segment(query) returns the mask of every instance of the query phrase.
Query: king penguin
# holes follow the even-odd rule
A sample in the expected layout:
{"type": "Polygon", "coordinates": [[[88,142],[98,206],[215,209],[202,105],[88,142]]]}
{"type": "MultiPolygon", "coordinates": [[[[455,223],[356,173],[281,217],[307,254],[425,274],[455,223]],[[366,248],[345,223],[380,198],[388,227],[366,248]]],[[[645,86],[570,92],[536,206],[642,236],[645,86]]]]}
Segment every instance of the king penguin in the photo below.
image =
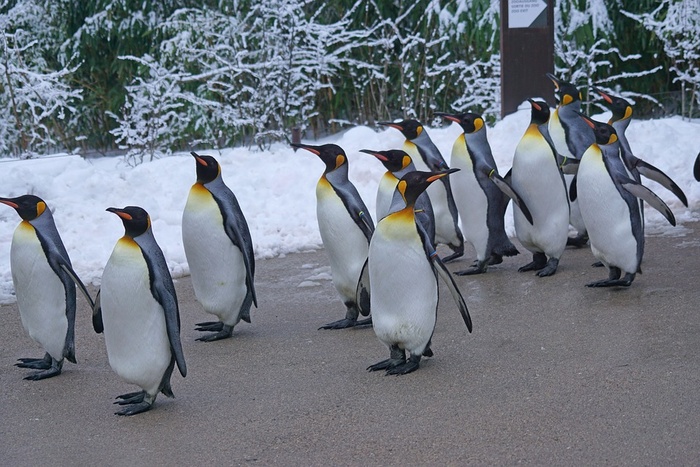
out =
{"type": "Polygon", "coordinates": [[[553,275],[557,269],[559,260],[567,244],[569,217],[569,205],[565,182],[558,163],[557,154],[548,132],[549,108],[545,102],[528,99],[531,105],[531,121],[519,143],[514,154],[511,179],[513,188],[520,194],[531,211],[533,223],[528,222],[520,209],[515,205],[513,213],[516,234],[521,244],[533,254],[533,261],[520,268],[520,272],[535,270],[540,277],[553,275]]]}
{"type": "Polygon", "coordinates": [[[136,206],[128,206],[122,209],[110,207],[106,210],[119,216],[125,228],[125,235],[118,240],[104,269],[98,302],[95,307],[94,323],[100,323],[97,333],[103,330],[108,358],[111,367],[118,375],[129,383],[140,386],[143,390],[118,396],[116,404],[130,406],[115,414],[120,415],[134,415],[151,409],[159,392],[168,397],[174,397],[170,382],[175,363],[184,378],[187,372],[180,337],[180,319],[176,292],[163,254],[152,233],[150,217],[144,209],[136,206]]]}
{"type": "Polygon", "coordinates": [[[436,253],[432,241],[415,218],[415,201],[429,184],[458,170],[455,168],[437,173],[420,171],[409,172],[403,176],[397,185],[389,214],[379,221],[376,231],[371,240],[369,252],[369,275],[372,286],[371,303],[374,330],[379,340],[390,349],[390,358],[368,367],[369,371],[386,370],[386,374],[406,374],[418,369],[421,356],[433,356],[430,346],[435,325],[438,302],[438,273],[445,282],[453,295],[468,330],[472,332],[472,323],[466,304],[453,279],[436,253]]]}
{"type": "Polygon", "coordinates": [[[371,318],[358,321],[358,314],[369,315],[369,285],[362,280],[366,273],[367,256],[370,239],[374,231],[374,223],[366,206],[355,187],[348,177],[348,160],[344,150],[339,145],[327,144],[317,146],[293,143],[293,147],[304,149],[318,156],[325,165],[325,169],[316,186],[317,208],[317,218],[322,241],[329,258],[333,283],[347,309],[345,318],[322,326],[318,329],[338,329],[371,324],[371,318]]]}
{"type": "Polygon", "coordinates": [[[664,215],[671,225],[675,225],[675,219],[671,211],[665,203],[647,188],[632,179],[621,158],[619,141],[614,128],[607,124],[594,121],[579,113],[581,119],[594,130],[596,141],[582,156],[577,174],[571,185],[571,198],[579,200],[582,217],[588,228],[592,253],[610,270],[608,279],[588,283],[588,287],[630,286],[637,272],[641,272],[640,267],[644,251],[644,235],[640,205],[637,198],[641,198],[664,215]]]}
{"type": "Polygon", "coordinates": [[[528,208],[519,196],[498,173],[496,164],[487,137],[487,130],[483,119],[480,115],[473,113],[451,114],[439,112],[435,114],[459,124],[463,131],[453,144],[450,166],[462,169],[453,176],[452,185],[456,198],[465,238],[474,246],[477,257],[475,266],[469,269],[456,272],[459,276],[485,273],[489,264],[499,264],[504,256],[513,256],[519,253],[505,233],[504,218],[509,198],[513,199],[529,222],[533,220],[528,208]]]}
{"type": "MultiPolygon", "coordinates": [[[[558,103],[549,121],[548,129],[557,152],[565,158],[580,160],[583,154],[595,141],[595,137],[591,128],[582,121],[578,114],[581,108],[581,94],[577,87],[572,84],[559,79],[547,72],[547,77],[553,82],[558,103]]],[[[576,247],[582,247],[587,243],[588,237],[585,225],[581,217],[578,203],[574,200],[570,200],[570,224],[577,230],[577,235],[569,239],[567,244],[576,247]]],[[[573,176],[566,174],[565,180],[569,188],[573,176]]]]}
{"type": "MultiPolygon", "coordinates": [[[[396,150],[378,151],[366,149],[362,149],[359,151],[365,153],[375,156],[385,167],[387,171],[382,177],[379,184],[376,199],[375,212],[378,220],[380,220],[388,214],[394,194],[396,186],[400,178],[407,173],[416,170],[411,158],[404,150],[396,150]]],[[[436,244],[434,214],[431,201],[426,192],[422,192],[415,204],[417,220],[422,224],[432,241],[436,244]]]]}
{"type": "Polygon", "coordinates": [[[207,313],[217,316],[218,321],[198,323],[196,331],[214,331],[196,340],[203,341],[214,341],[230,337],[236,324],[242,320],[250,324],[250,308],[253,303],[257,308],[257,300],[254,286],[255,260],[251,235],[244,215],[234,194],[223,181],[219,164],[213,157],[192,152],[196,167],[197,180],[190,190],[182,218],[182,230],[183,244],[191,275],[195,296],[207,313]]]}
{"type": "Polygon", "coordinates": [[[633,113],[633,107],[627,100],[621,97],[611,95],[596,87],[592,87],[604,100],[613,114],[608,122],[615,130],[619,141],[622,159],[629,171],[635,181],[641,184],[641,175],[658,183],[670,191],[688,208],[687,197],[679,186],[667,175],[662,171],[654,166],[635,156],[632,151],[626,135],[626,131],[631,121],[633,113]]]}
{"type": "MultiPolygon", "coordinates": [[[[437,243],[446,245],[454,252],[442,259],[445,262],[449,262],[464,255],[464,239],[459,226],[459,215],[451,187],[449,177],[441,178],[441,183],[429,186],[427,192],[432,204],[435,218],[436,239],[437,243]]],[[[418,120],[408,119],[397,123],[389,122],[378,122],[379,124],[399,130],[406,139],[403,148],[410,156],[418,170],[437,172],[447,170],[448,166],[438,148],[433,142],[424,127],[418,120]]]]}
{"type": "Polygon", "coordinates": [[[34,195],[24,195],[16,198],[0,198],[0,202],[14,208],[22,219],[15,231],[11,242],[10,255],[11,273],[22,325],[31,338],[42,346],[46,353],[43,358],[21,358],[15,365],[21,368],[40,370],[27,375],[24,380],[40,380],[60,375],[64,359],[76,364],[75,350],[76,284],[92,307],[93,301],[82,282],[74,271],[68,254],[56,227],[51,211],[42,199],[34,195]]]}

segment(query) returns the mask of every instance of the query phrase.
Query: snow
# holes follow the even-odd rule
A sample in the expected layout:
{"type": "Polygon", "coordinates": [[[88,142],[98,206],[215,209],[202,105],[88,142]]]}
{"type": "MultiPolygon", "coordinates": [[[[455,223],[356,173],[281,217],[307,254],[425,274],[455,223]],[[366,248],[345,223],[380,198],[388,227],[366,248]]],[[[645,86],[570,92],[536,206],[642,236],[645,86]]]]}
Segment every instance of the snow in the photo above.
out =
{"type": "MultiPolygon", "coordinates": [[[[107,207],[141,206],[150,213],[155,237],[163,250],[173,276],[178,278],[189,273],[182,244],[180,222],[189,189],[195,180],[195,161],[187,152],[177,154],[133,167],[122,157],[87,159],[72,155],[46,157],[28,160],[0,159],[0,196],[13,197],[30,193],[42,197],[51,209],[76,271],[85,282],[99,285],[102,271],[115,243],[124,233],[119,217],[105,211],[107,207]]],[[[236,195],[249,223],[257,258],[268,258],[298,252],[320,249],[322,245],[316,219],[315,185],[325,166],[316,156],[305,150],[295,151],[287,145],[278,144],[265,151],[245,148],[199,151],[217,157],[222,167],[223,178],[236,195]]],[[[685,191],[691,205],[687,209],[669,192],[653,182],[646,184],[672,208],[680,227],[672,227],[653,209],[646,209],[647,232],[651,235],[684,235],[687,231],[681,224],[700,219],[700,184],[693,179],[692,168],[700,147],[700,120],[688,121],[676,117],[647,121],[633,121],[626,133],[635,154],[664,171],[685,191]]],[[[358,152],[362,148],[381,150],[401,147],[404,139],[396,129],[356,127],[343,133],[321,141],[304,141],[310,144],[336,143],[345,149],[349,159],[350,177],[373,214],[377,185],[385,169],[374,157],[358,152]]],[[[529,122],[529,104],[487,129],[500,174],[504,174],[510,168],[515,148],[529,122]]],[[[20,219],[14,209],[0,204],[0,304],[14,301],[9,259],[11,238],[20,219]]],[[[449,163],[452,144],[461,131],[456,124],[426,129],[449,163]]],[[[302,285],[313,286],[317,281],[331,278],[328,267],[309,271],[313,275],[302,285]]],[[[508,235],[514,235],[511,207],[505,216],[508,235]]],[[[605,113],[593,117],[606,122],[609,114],[605,113]]]]}

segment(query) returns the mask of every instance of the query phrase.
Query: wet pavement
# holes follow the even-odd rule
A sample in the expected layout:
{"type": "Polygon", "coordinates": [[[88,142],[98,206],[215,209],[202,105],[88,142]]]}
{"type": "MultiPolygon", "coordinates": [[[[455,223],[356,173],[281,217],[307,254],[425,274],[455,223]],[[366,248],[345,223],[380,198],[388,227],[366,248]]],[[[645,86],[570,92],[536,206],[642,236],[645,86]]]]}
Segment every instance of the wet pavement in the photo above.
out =
{"type": "MultiPolygon", "coordinates": [[[[469,335],[446,288],[442,287],[432,358],[423,359],[419,371],[399,377],[367,372],[366,367],[389,356],[370,328],[322,331],[317,327],[343,317],[344,309],[331,283],[327,259],[323,250],[258,261],[256,283],[259,308],[252,310],[252,324],[238,324],[231,339],[212,343],[195,342],[194,323],[210,319],[194,299],[189,277],[176,280],[183,326],[182,337],[189,374],[184,380],[176,371],[171,382],[176,399],[159,396],[153,411],[132,417],[115,417],[114,396],[138,389],[121,381],[109,368],[102,336],[92,333],[90,312],[80,296],[76,330],[77,365],[66,363],[61,376],[36,383],[21,379],[29,371],[12,366],[19,357],[42,357],[43,352],[22,330],[16,305],[0,306],[0,421],[0,457],[3,465],[176,465],[193,464],[240,465],[480,465],[492,464],[585,465],[693,465],[700,459],[700,324],[700,224],[686,224],[683,237],[648,237],[643,270],[630,288],[590,289],[583,284],[606,277],[606,270],[591,267],[594,259],[589,249],[565,251],[556,275],[547,279],[516,270],[531,259],[524,252],[479,276],[455,277],[472,314],[474,333],[469,335]]],[[[454,271],[470,266],[472,255],[447,266],[454,271]]]]}

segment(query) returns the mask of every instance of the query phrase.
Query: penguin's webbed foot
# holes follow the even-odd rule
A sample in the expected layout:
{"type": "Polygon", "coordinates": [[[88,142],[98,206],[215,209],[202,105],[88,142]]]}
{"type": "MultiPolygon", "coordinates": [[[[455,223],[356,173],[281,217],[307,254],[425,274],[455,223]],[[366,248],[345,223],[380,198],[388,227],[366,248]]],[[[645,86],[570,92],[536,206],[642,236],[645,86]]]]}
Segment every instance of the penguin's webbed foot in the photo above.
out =
{"type": "Polygon", "coordinates": [[[361,320],[346,318],[326,324],[318,328],[319,330],[324,329],[343,329],[353,327],[372,325],[372,321],[371,317],[366,319],[361,320]]]}
{"type": "Polygon", "coordinates": [[[226,339],[231,337],[233,330],[233,326],[225,325],[221,322],[221,327],[219,331],[212,334],[206,335],[195,340],[206,342],[211,342],[226,339]]]}
{"type": "Polygon", "coordinates": [[[558,268],[559,259],[555,258],[550,258],[548,262],[546,263],[545,267],[535,274],[539,277],[547,277],[555,274],[558,268]]]}
{"type": "Polygon", "coordinates": [[[446,245],[453,251],[453,253],[442,258],[442,263],[447,263],[463,256],[464,254],[464,245],[455,245],[450,244],[446,245]]]}
{"type": "Polygon", "coordinates": [[[37,381],[57,376],[62,373],[61,367],[52,366],[48,369],[32,373],[22,379],[32,381],[37,381]]]}
{"type": "Polygon", "coordinates": [[[471,268],[455,272],[454,274],[459,276],[463,276],[481,274],[485,273],[487,270],[487,260],[482,261],[477,261],[477,264],[471,268]]]}
{"type": "Polygon", "coordinates": [[[610,279],[592,282],[585,285],[588,287],[616,287],[614,286],[628,287],[631,285],[636,275],[628,273],[621,279],[610,279]]]}
{"type": "Polygon", "coordinates": [[[402,375],[410,373],[418,369],[421,356],[419,355],[417,356],[411,355],[408,360],[401,364],[387,369],[386,371],[386,375],[402,375]]]}
{"type": "Polygon", "coordinates": [[[150,402],[145,402],[141,401],[143,402],[133,404],[121,411],[115,412],[115,415],[124,416],[129,416],[134,415],[145,412],[151,409],[154,403],[150,402]]]}
{"type": "Polygon", "coordinates": [[[503,261],[503,256],[498,254],[492,254],[488,262],[488,265],[497,265],[502,263],[503,261]]]}
{"type": "Polygon", "coordinates": [[[517,272],[538,271],[543,269],[547,264],[547,259],[545,254],[541,253],[533,253],[533,261],[519,268],[517,272]]]}
{"type": "Polygon", "coordinates": [[[127,393],[116,397],[117,401],[113,402],[113,404],[122,405],[127,405],[139,403],[143,402],[146,392],[144,391],[137,391],[135,392],[127,393]]]}
{"type": "Polygon", "coordinates": [[[584,246],[588,243],[589,238],[587,234],[583,233],[585,234],[579,234],[574,237],[569,237],[567,240],[567,246],[571,246],[576,248],[580,248],[584,246]]]}
{"type": "Polygon", "coordinates": [[[590,266],[595,267],[604,267],[604,263],[600,261],[598,261],[594,263],[590,266]]]}
{"type": "Polygon", "coordinates": [[[22,368],[34,369],[41,370],[46,370],[52,367],[52,357],[48,353],[42,358],[19,358],[15,366],[22,368]]]}
{"type": "Polygon", "coordinates": [[[223,326],[223,322],[219,321],[211,321],[207,322],[196,323],[195,331],[206,332],[217,332],[222,330],[223,326]]]}

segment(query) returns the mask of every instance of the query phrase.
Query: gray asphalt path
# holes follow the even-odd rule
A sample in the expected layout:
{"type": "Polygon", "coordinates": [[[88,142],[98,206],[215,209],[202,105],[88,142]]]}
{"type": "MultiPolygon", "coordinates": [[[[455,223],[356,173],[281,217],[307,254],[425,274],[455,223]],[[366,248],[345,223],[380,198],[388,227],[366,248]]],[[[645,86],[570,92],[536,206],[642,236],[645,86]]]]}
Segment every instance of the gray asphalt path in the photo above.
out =
{"type": "MultiPolygon", "coordinates": [[[[422,360],[419,371],[399,378],[365,371],[365,367],[389,356],[370,328],[320,332],[317,326],[343,317],[344,309],[331,283],[324,251],[258,261],[256,279],[259,308],[252,311],[253,324],[239,324],[232,339],[214,343],[195,342],[194,323],[210,319],[194,300],[189,277],[176,280],[182,315],[184,350],[190,374],[184,380],[176,372],[172,382],[176,400],[160,396],[153,411],[129,418],[115,416],[114,396],[138,389],[121,381],[109,368],[102,336],[92,333],[88,307],[81,300],[76,328],[78,366],[67,362],[61,376],[36,383],[22,380],[27,371],[13,366],[18,357],[40,357],[43,351],[22,331],[16,305],[0,307],[0,465],[438,465],[697,465],[700,458],[700,290],[700,223],[684,227],[685,236],[648,238],[643,271],[629,289],[588,289],[583,284],[606,276],[606,271],[589,266],[595,260],[588,249],[565,251],[557,275],[542,279],[516,270],[531,259],[528,254],[508,259],[482,276],[456,277],[475,322],[470,336],[444,286],[433,343],[434,357],[422,360]]],[[[448,265],[452,271],[470,266],[471,258],[448,265]]]]}

